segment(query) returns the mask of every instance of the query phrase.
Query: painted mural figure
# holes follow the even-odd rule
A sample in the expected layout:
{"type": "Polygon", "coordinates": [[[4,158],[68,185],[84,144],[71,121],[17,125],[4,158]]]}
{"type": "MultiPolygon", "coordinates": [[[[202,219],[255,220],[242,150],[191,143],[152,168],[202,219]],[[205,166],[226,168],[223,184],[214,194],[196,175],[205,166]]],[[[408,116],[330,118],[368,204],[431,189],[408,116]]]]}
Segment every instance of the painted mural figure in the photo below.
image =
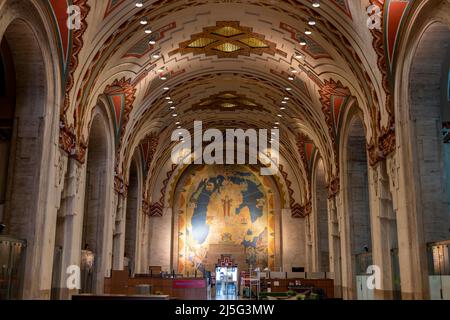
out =
{"type": "Polygon", "coordinates": [[[223,209],[224,217],[230,217],[231,215],[231,205],[233,201],[234,200],[230,199],[228,195],[222,201],[223,205],[223,209]]]}

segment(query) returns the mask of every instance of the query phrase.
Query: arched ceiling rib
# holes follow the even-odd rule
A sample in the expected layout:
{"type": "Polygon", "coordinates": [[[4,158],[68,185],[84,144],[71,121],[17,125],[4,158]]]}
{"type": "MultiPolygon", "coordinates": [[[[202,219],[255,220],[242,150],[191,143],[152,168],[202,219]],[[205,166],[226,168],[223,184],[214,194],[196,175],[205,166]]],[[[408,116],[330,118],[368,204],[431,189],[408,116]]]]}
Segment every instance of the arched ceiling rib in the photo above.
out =
{"type": "MultiPolygon", "coordinates": [[[[379,124],[372,119],[380,119],[380,103],[385,98],[379,70],[371,68],[379,58],[373,47],[372,33],[367,27],[367,8],[370,4],[369,0],[354,1],[340,0],[321,1],[321,7],[315,8],[310,0],[145,0],[141,8],[132,0],[115,0],[88,2],[92,13],[87,17],[89,28],[83,40],[91,46],[84,46],[79,59],[85,61],[77,72],[78,76],[70,97],[72,105],[64,120],[72,124],[82,145],[89,131],[90,111],[101,97],[110,101],[112,111],[116,114],[118,164],[115,173],[125,178],[130,158],[150,133],[157,136],[167,136],[157,147],[165,151],[170,145],[169,133],[179,126],[190,128],[194,120],[200,120],[211,125],[218,119],[246,127],[256,126],[263,128],[281,127],[283,150],[290,152],[296,160],[290,163],[307,163],[297,151],[299,138],[315,145],[324,160],[329,180],[334,179],[338,171],[336,142],[343,119],[339,116],[347,106],[358,106],[363,112],[369,138],[376,132],[379,124]],[[127,98],[124,106],[119,103],[121,95],[127,98]],[[309,29],[313,34],[304,34],[309,29]]],[[[153,161],[156,167],[167,158],[155,154],[153,161]]],[[[307,168],[302,168],[303,175],[307,175],[307,168]]]]}

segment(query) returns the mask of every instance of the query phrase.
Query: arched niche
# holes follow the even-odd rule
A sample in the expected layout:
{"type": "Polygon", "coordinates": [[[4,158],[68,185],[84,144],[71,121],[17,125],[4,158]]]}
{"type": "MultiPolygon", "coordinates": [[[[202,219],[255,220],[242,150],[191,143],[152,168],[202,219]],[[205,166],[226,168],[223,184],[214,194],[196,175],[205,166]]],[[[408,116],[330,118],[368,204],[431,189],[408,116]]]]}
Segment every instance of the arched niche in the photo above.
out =
{"type": "MultiPolygon", "coordinates": [[[[47,186],[43,184],[47,179],[48,160],[51,146],[49,139],[50,117],[54,112],[50,95],[54,89],[49,71],[53,67],[47,60],[47,46],[41,44],[42,39],[36,32],[42,25],[34,17],[27,21],[17,18],[11,21],[1,37],[0,79],[0,221],[7,225],[3,233],[17,241],[23,241],[22,250],[21,269],[14,269],[16,280],[8,298],[29,297],[38,293],[37,286],[38,280],[37,268],[41,263],[38,256],[42,250],[42,235],[39,228],[44,229],[45,201],[47,186]]],[[[2,262],[4,256],[2,251],[2,262]]]]}
{"type": "Polygon", "coordinates": [[[281,257],[281,237],[280,230],[281,218],[280,195],[276,183],[271,176],[259,176],[259,169],[243,165],[225,165],[197,166],[193,165],[186,170],[177,182],[173,210],[173,226],[172,263],[175,270],[185,275],[197,272],[214,271],[214,267],[222,254],[231,254],[241,270],[258,267],[262,269],[267,268],[274,270],[282,266],[281,257]]]}
{"type": "Polygon", "coordinates": [[[104,278],[107,274],[107,268],[111,265],[112,251],[112,221],[111,213],[112,207],[111,200],[113,189],[113,183],[112,181],[114,156],[111,137],[107,119],[99,107],[94,110],[89,134],[89,138],[87,154],[85,182],[84,212],[82,230],[82,246],[85,251],[91,251],[94,255],[94,261],[93,268],[89,271],[84,271],[82,287],[81,291],[91,293],[102,293],[104,278]]]}
{"type": "Polygon", "coordinates": [[[425,243],[435,242],[449,239],[450,216],[449,195],[447,187],[450,165],[448,145],[444,140],[444,129],[450,121],[448,106],[448,101],[443,102],[444,96],[448,96],[449,85],[448,80],[450,56],[450,29],[448,25],[437,22],[429,25],[424,31],[419,40],[412,59],[410,68],[409,83],[410,114],[412,121],[414,148],[415,178],[419,211],[422,212],[425,243]]]}
{"type": "Polygon", "coordinates": [[[328,192],[326,178],[326,174],[323,161],[320,157],[316,164],[313,179],[313,201],[314,223],[315,236],[314,239],[315,243],[316,261],[316,272],[330,272],[329,249],[329,234],[328,205],[328,192]]]}
{"type": "Polygon", "coordinates": [[[345,273],[343,277],[343,283],[344,297],[350,299],[354,299],[358,297],[357,286],[357,281],[363,281],[361,277],[366,275],[367,267],[372,264],[372,244],[371,227],[370,204],[369,182],[368,171],[368,161],[366,147],[366,136],[364,124],[359,113],[354,113],[349,115],[349,121],[344,129],[343,140],[341,174],[342,177],[343,223],[342,227],[344,235],[342,266],[345,273]]]}
{"type": "Polygon", "coordinates": [[[126,215],[125,236],[125,252],[124,256],[129,260],[128,265],[130,275],[135,273],[139,265],[138,252],[139,248],[140,216],[140,207],[139,203],[141,199],[140,193],[138,168],[134,159],[131,163],[128,184],[126,215]]]}

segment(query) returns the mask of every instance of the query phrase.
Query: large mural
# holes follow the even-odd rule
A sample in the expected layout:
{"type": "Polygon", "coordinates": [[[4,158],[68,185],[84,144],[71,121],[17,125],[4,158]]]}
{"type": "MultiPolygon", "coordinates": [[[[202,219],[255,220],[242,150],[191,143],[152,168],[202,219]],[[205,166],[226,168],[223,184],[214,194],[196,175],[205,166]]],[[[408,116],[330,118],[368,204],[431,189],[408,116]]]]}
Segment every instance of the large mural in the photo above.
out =
{"type": "Polygon", "coordinates": [[[258,169],[254,169],[243,166],[194,166],[187,170],[180,182],[182,186],[178,190],[178,229],[179,233],[178,246],[178,273],[191,274],[197,270],[203,272],[209,255],[229,254],[231,252],[211,252],[220,248],[233,248],[245,257],[245,265],[241,268],[258,267],[263,268],[268,267],[273,269],[275,256],[275,234],[274,197],[269,178],[260,176],[258,169]]]}

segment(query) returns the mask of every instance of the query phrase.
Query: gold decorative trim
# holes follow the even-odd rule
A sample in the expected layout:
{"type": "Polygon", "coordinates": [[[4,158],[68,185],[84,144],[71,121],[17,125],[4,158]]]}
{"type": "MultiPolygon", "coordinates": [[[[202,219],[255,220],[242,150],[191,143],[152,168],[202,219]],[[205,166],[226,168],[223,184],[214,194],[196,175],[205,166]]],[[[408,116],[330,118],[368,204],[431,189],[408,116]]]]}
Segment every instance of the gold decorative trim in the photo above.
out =
{"type": "Polygon", "coordinates": [[[264,35],[254,33],[252,28],[241,26],[239,21],[220,21],[214,26],[204,28],[202,33],[192,35],[190,40],[180,43],[179,48],[169,53],[169,57],[179,53],[183,55],[191,53],[195,55],[205,54],[207,56],[216,56],[219,58],[236,58],[240,56],[249,56],[252,54],[261,55],[265,53],[273,56],[277,54],[287,57],[286,53],[277,49],[276,44],[265,39],[264,35]]]}

